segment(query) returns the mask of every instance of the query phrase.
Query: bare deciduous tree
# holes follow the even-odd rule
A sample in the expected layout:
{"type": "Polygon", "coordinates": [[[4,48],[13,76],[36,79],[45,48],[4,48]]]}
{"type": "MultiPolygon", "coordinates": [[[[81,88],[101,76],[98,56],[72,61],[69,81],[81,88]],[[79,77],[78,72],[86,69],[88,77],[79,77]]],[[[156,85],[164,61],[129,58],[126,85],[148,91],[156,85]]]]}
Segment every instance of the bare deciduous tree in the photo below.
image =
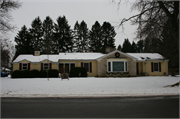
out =
{"type": "Polygon", "coordinates": [[[1,53],[1,67],[10,68],[10,63],[13,57],[15,50],[15,48],[11,41],[8,39],[1,39],[0,37],[0,41],[1,53]]]}
{"type": "MultiPolygon", "coordinates": [[[[131,8],[132,12],[134,10],[138,10],[139,12],[138,14],[131,16],[128,18],[123,18],[120,23],[119,26],[123,28],[123,24],[128,21],[131,21],[133,25],[138,25],[137,34],[137,38],[145,38],[151,34],[152,36],[152,34],[156,36],[161,37],[161,32],[162,34],[163,29],[169,29],[173,31],[173,34],[172,34],[176,40],[179,40],[178,33],[179,35],[179,1],[163,0],[164,1],[152,0],[136,0],[136,2],[134,2],[131,8]],[[170,27],[165,26],[165,25],[168,21],[170,25],[170,27]]],[[[119,0],[118,5],[118,6],[121,4],[122,0],[119,0]]],[[[126,1],[127,3],[127,0],[126,1]]]]}
{"type": "Polygon", "coordinates": [[[9,21],[12,21],[12,16],[10,14],[11,11],[20,7],[21,5],[18,1],[8,0],[0,0],[0,33],[1,33],[3,34],[9,32],[7,31],[12,31],[15,27],[9,23],[11,22],[9,21]]]}

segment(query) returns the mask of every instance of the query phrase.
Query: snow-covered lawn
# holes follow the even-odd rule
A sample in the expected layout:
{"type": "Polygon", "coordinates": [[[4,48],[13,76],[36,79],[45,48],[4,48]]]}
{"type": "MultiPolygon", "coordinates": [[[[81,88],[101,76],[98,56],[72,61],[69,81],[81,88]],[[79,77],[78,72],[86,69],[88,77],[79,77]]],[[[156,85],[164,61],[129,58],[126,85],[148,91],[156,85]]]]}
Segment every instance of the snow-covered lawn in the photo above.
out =
{"type": "Polygon", "coordinates": [[[1,97],[112,97],[117,96],[115,97],[128,96],[143,96],[164,95],[179,95],[179,88],[178,86],[174,87],[163,87],[165,86],[177,83],[179,81],[179,77],[164,76],[162,77],[141,77],[119,78],[96,78],[92,77],[88,78],[70,78],[70,80],[64,79],[63,81],[59,78],[50,78],[49,81],[45,78],[21,79],[12,79],[8,77],[4,78],[0,77],[1,89],[1,97]]]}

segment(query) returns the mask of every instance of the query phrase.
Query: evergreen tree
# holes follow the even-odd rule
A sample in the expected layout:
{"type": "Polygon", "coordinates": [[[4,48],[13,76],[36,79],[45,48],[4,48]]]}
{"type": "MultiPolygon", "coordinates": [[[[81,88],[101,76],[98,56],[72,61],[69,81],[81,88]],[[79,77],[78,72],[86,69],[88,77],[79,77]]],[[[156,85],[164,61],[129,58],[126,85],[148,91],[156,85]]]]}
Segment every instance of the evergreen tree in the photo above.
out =
{"type": "Polygon", "coordinates": [[[18,56],[21,54],[33,54],[33,50],[34,52],[33,47],[31,44],[32,44],[31,41],[32,37],[29,32],[26,26],[24,25],[18,33],[16,37],[15,36],[15,41],[17,45],[15,45],[16,51],[15,55],[13,59],[13,60],[18,56]]]}
{"type": "Polygon", "coordinates": [[[74,27],[73,38],[74,36],[74,49],[76,49],[76,51],[81,52],[83,52],[89,49],[89,31],[87,27],[87,24],[83,21],[79,24],[77,20],[74,27]]]}
{"type": "Polygon", "coordinates": [[[144,52],[144,41],[143,40],[139,40],[137,43],[137,52],[141,53],[144,52]]]}
{"type": "Polygon", "coordinates": [[[53,28],[54,28],[52,19],[48,16],[47,16],[45,20],[43,22],[43,34],[44,32],[43,36],[43,40],[42,45],[43,43],[42,52],[46,54],[50,54],[54,53],[53,50],[53,28]]]}
{"type": "Polygon", "coordinates": [[[129,39],[125,39],[123,44],[122,47],[121,51],[127,53],[133,52],[132,51],[132,47],[130,41],[129,43],[129,39]]]}
{"type": "Polygon", "coordinates": [[[54,42],[55,49],[54,49],[56,53],[63,52],[72,52],[72,48],[73,44],[72,39],[73,39],[72,34],[72,30],[71,30],[67,20],[65,16],[61,17],[58,17],[57,20],[57,24],[55,24],[54,42]]]}
{"type": "Polygon", "coordinates": [[[135,42],[134,41],[132,42],[131,51],[132,53],[136,53],[137,51],[137,46],[135,42]]]}
{"type": "Polygon", "coordinates": [[[121,51],[121,45],[119,43],[117,50],[121,51]]]}
{"type": "Polygon", "coordinates": [[[89,31],[87,27],[87,25],[83,20],[80,24],[79,30],[80,28],[80,35],[79,33],[80,37],[80,46],[78,50],[81,52],[82,52],[89,49],[89,45],[88,47],[89,43],[89,31]]]}
{"type": "Polygon", "coordinates": [[[31,28],[30,29],[30,33],[32,37],[32,43],[33,49],[42,51],[42,45],[43,43],[42,42],[43,38],[42,40],[43,34],[43,32],[42,23],[39,17],[35,18],[32,22],[31,26],[33,27],[31,28]]]}
{"type": "Polygon", "coordinates": [[[102,35],[101,26],[97,20],[94,25],[92,27],[90,33],[90,40],[89,44],[90,46],[90,50],[94,52],[102,52],[102,35]]]}
{"type": "Polygon", "coordinates": [[[80,36],[80,26],[78,22],[77,20],[74,26],[73,35],[74,40],[73,43],[73,51],[78,51],[78,48],[79,50],[81,46],[80,39],[81,41],[80,36]]]}
{"type": "Polygon", "coordinates": [[[102,52],[105,53],[106,48],[109,47],[115,48],[115,43],[114,45],[115,39],[114,38],[116,35],[116,33],[113,26],[110,26],[112,25],[108,22],[104,22],[101,28],[102,28],[102,46],[103,44],[102,52]]]}
{"type": "Polygon", "coordinates": [[[159,38],[153,37],[149,37],[145,39],[144,44],[144,52],[156,53],[160,53],[162,49],[161,50],[162,46],[162,42],[159,38]]]}

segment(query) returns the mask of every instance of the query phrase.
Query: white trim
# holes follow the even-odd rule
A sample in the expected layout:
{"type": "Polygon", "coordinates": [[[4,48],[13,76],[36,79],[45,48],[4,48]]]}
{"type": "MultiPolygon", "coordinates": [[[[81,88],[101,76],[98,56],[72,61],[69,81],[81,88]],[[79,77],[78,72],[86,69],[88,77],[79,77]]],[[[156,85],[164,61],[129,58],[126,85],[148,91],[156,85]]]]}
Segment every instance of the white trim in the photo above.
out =
{"type": "Polygon", "coordinates": [[[114,50],[116,51],[113,51],[103,56],[96,59],[97,60],[102,60],[103,58],[113,54],[117,52],[121,53],[120,54],[121,56],[121,54],[131,58],[134,60],[138,60],[138,59],[132,56],[122,52],[118,50],[114,50]]]}
{"type": "Polygon", "coordinates": [[[17,62],[13,62],[16,63],[20,63],[24,60],[25,60],[31,63],[31,61],[26,59],[24,59],[17,62]]]}
{"type": "Polygon", "coordinates": [[[28,63],[22,63],[21,70],[28,70],[28,63]],[[27,64],[27,69],[23,69],[23,64],[27,64]]]}
{"type": "Polygon", "coordinates": [[[160,72],[159,69],[159,62],[153,62],[153,72],[160,72]],[[154,65],[155,63],[158,64],[158,71],[154,71],[154,65]]]}
{"type": "Polygon", "coordinates": [[[90,62],[83,62],[83,66],[85,69],[84,64],[85,63],[87,63],[89,68],[89,72],[88,70],[87,73],[90,73],[90,62]]]}
{"type": "Polygon", "coordinates": [[[43,70],[49,70],[50,68],[50,63],[44,62],[43,65],[43,70]],[[48,69],[44,69],[44,64],[48,64],[48,69]]]}
{"type": "Polygon", "coordinates": [[[114,60],[112,61],[111,59],[111,61],[107,61],[107,72],[127,72],[128,70],[128,62],[126,61],[125,60],[123,61],[114,60]],[[124,64],[124,70],[122,71],[113,71],[113,62],[123,62],[124,64]],[[110,62],[111,67],[111,71],[109,71],[109,67],[108,63],[110,62]],[[126,68],[126,63],[127,62],[127,71],[126,68]]]}

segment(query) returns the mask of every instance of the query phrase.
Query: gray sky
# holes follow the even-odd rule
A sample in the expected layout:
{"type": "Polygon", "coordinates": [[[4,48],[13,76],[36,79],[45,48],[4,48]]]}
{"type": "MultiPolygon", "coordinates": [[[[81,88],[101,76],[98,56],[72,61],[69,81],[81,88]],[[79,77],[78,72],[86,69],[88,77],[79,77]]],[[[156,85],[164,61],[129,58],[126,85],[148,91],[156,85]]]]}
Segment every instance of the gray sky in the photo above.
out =
{"type": "Polygon", "coordinates": [[[130,5],[135,0],[130,0],[130,4],[125,4],[124,0],[122,0],[122,3],[119,10],[117,10],[117,5],[111,3],[111,0],[19,0],[19,2],[22,2],[22,6],[19,9],[12,11],[13,22],[17,27],[17,29],[13,32],[15,33],[10,33],[10,39],[13,40],[16,35],[23,25],[26,25],[27,29],[31,27],[31,23],[35,18],[39,16],[42,22],[47,17],[45,16],[50,16],[55,24],[58,17],[58,16],[62,16],[64,15],[68,21],[68,22],[71,27],[72,30],[74,27],[75,22],[78,21],[79,23],[83,20],[85,21],[88,26],[89,30],[90,30],[93,24],[97,21],[102,25],[104,21],[110,22],[112,24],[111,25],[115,26],[115,30],[117,34],[115,38],[116,39],[115,44],[117,46],[123,43],[125,38],[128,38],[131,42],[133,41],[135,37],[134,33],[136,29],[136,26],[132,26],[130,22],[128,22],[124,25],[125,29],[124,33],[122,33],[122,29],[117,29],[118,24],[123,18],[127,18],[135,14],[137,14],[137,11],[130,12],[130,5]]]}

